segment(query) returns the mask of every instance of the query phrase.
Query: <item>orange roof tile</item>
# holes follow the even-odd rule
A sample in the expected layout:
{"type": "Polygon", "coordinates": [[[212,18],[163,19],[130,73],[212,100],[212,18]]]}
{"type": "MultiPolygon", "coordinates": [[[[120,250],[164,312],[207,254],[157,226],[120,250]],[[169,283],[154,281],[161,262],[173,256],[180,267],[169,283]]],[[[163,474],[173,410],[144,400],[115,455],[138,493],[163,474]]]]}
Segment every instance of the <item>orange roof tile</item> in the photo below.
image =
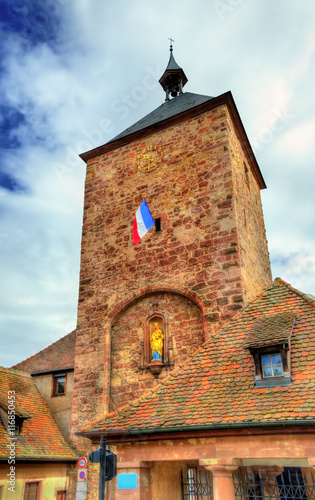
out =
{"type": "Polygon", "coordinates": [[[161,382],[155,390],[120,410],[104,417],[82,429],[83,432],[95,432],[114,433],[135,431],[178,430],[194,425],[222,425],[248,423],[261,425],[268,422],[290,422],[297,420],[314,423],[315,415],[315,311],[313,299],[299,292],[279,278],[201,347],[182,366],[161,382]],[[248,347],[253,336],[259,341],[259,328],[262,340],[270,341],[270,330],[275,334],[275,341],[279,341],[279,334],[273,329],[277,323],[282,326],[281,339],[291,333],[291,367],[292,385],[263,388],[254,388],[255,374],[254,361],[248,347]],[[293,315],[296,321],[293,326],[293,315]]]}
{"type": "MultiPolygon", "coordinates": [[[[22,429],[22,433],[14,440],[15,444],[14,448],[17,461],[22,460],[38,460],[36,459],[55,461],[65,460],[66,461],[74,461],[78,459],[77,455],[66,441],[51,414],[47,405],[33,381],[31,375],[13,370],[0,367],[0,383],[1,407],[13,411],[12,402],[16,409],[16,415],[24,418],[22,429]],[[16,399],[8,399],[8,394],[16,399]]],[[[8,461],[8,446],[12,441],[1,417],[0,418],[0,461],[4,460],[8,461]]]]}
{"type": "Polygon", "coordinates": [[[34,373],[59,370],[72,369],[74,368],[75,347],[76,331],[73,331],[57,341],[41,351],[21,362],[11,367],[12,368],[20,371],[24,371],[30,373],[34,373]]]}

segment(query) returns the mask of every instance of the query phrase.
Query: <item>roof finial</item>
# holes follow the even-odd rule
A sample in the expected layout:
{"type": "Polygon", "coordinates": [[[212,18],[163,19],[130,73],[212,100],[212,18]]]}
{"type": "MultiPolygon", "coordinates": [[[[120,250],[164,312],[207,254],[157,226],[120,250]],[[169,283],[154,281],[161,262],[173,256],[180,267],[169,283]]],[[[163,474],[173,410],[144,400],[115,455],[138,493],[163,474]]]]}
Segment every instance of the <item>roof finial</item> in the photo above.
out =
{"type": "Polygon", "coordinates": [[[172,39],[172,37],[167,38],[170,40],[170,51],[171,53],[173,51],[173,47],[172,43],[176,41],[172,39]]]}

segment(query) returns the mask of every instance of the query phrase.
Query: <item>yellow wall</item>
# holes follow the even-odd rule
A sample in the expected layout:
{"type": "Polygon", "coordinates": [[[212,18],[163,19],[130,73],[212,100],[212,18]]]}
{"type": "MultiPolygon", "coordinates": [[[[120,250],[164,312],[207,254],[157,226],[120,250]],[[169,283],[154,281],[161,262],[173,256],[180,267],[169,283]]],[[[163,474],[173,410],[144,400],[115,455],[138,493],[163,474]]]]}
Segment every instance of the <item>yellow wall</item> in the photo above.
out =
{"type": "Polygon", "coordinates": [[[53,463],[41,463],[23,464],[15,463],[15,492],[8,490],[10,486],[7,482],[10,478],[6,476],[10,471],[10,467],[8,464],[0,465],[0,485],[4,486],[1,500],[22,500],[23,498],[26,482],[39,482],[39,500],[52,500],[56,499],[56,492],[59,490],[64,490],[68,489],[69,476],[67,476],[67,471],[72,467],[67,464],[53,463]]]}

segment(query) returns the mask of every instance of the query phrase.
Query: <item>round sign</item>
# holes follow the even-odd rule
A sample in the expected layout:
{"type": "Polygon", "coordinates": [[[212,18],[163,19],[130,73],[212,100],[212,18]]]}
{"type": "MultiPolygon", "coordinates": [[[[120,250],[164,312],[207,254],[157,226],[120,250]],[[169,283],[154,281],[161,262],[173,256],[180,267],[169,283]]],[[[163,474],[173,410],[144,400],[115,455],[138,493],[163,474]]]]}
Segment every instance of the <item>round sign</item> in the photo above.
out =
{"type": "Polygon", "coordinates": [[[85,457],[81,457],[78,462],[78,464],[79,468],[83,468],[86,467],[87,463],[87,459],[85,457]]]}
{"type": "Polygon", "coordinates": [[[84,479],[85,477],[85,470],[84,472],[83,470],[79,472],[79,477],[80,479],[84,479]]]}

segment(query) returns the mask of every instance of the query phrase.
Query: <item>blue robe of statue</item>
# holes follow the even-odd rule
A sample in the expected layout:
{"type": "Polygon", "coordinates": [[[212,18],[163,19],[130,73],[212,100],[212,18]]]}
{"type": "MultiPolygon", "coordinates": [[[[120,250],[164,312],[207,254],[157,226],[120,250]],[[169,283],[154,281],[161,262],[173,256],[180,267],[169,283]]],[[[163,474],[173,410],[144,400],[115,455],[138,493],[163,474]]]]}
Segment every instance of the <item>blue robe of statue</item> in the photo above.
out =
{"type": "Polygon", "coordinates": [[[152,361],[153,360],[161,360],[162,362],[162,356],[158,353],[159,352],[155,350],[153,353],[152,361]]]}

